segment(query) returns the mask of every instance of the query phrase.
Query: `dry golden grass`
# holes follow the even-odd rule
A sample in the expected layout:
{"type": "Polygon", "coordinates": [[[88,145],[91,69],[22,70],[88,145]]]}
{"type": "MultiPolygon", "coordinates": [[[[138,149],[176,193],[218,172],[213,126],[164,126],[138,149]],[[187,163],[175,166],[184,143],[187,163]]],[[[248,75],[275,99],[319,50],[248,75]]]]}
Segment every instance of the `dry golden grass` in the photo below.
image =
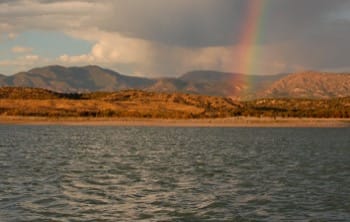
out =
{"type": "Polygon", "coordinates": [[[98,100],[69,100],[65,99],[43,100],[30,100],[4,99],[0,99],[0,106],[2,111],[2,115],[12,115],[37,116],[97,116],[126,116],[149,117],[165,117],[171,115],[178,115],[175,117],[185,117],[188,115],[193,114],[198,115],[204,111],[204,109],[189,105],[175,103],[155,101],[144,103],[126,101],[116,102],[110,102],[98,100]]]}
{"type": "Polygon", "coordinates": [[[238,116],[275,117],[311,117],[318,118],[323,117],[350,118],[350,98],[341,98],[330,100],[285,99],[262,99],[253,101],[243,102],[234,101],[228,98],[177,93],[157,93],[134,90],[129,90],[109,93],[105,92],[78,94],[65,94],[52,92],[47,90],[24,88],[0,88],[0,116],[27,116],[50,117],[91,117],[95,118],[116,117],[182,119],[211,118],[224,118],[238,116]]]}
{"type": "Polygon", "coordinates": [[[41,91],[34,89],[20,89],[12,88],[7,90],[1,89],[6,92],[0,96],[0,114],[4,116],[36,116],[59,117],[76,117],[80,116],[85,117],[136,117],[159,118],[190,118],[228,116],[238,107],[233,101],[224,98],[183,94],[177,94],[155,93],[131,90],[112,93],[93,93],[77,95],[55,94],[51,95],[48,91],[42,91],[46,94],[40,96],[41,91]],[[22,91],[26,94],[21,96],[22,91]]]}

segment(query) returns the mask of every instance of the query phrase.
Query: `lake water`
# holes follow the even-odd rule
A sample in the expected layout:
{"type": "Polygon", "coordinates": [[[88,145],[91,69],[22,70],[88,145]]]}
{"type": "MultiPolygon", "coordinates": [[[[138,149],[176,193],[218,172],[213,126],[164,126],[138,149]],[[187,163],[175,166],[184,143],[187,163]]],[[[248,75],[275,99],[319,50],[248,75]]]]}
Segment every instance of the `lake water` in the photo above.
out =
{"type": "Polygon", "coordinates": [[[12,126],[0,125],[0,221],[174,221],[350,221],[350,128],[213,128],[149,127],[43,126],[12,126]]]}

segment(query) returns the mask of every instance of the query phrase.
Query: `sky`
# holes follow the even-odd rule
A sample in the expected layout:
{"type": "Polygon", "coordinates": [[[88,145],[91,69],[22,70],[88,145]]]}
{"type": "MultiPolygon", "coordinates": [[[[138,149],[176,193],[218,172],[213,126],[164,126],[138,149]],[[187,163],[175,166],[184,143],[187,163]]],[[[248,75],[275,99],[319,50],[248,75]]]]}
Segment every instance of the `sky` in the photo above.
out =
{"type": "Polygon", "coordinates": [[[350,71],[350,1],[345,0],[190,0],[36,0],[0,0],[0,73],[10,75],[33,68],[56,64],[66,66],[97,65],[130,75],[151,77],[168,76],[178,76],[190,70],[212,70],[263,75],[309,70],[343,72],[350,71]]]}

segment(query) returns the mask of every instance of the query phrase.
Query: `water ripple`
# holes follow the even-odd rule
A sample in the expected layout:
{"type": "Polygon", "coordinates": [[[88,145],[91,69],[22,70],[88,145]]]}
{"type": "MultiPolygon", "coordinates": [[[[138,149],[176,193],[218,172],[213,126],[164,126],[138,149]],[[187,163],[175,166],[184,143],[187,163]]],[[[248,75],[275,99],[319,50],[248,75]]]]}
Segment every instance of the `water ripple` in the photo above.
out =
{"type": "Polygon", "coordinates": [[[203,128],[109,127],[20,126],[19,126],[0,126],[0,221],[163,221],[350,221],[350,153],[350,129],[297,129],[203,128]]]}

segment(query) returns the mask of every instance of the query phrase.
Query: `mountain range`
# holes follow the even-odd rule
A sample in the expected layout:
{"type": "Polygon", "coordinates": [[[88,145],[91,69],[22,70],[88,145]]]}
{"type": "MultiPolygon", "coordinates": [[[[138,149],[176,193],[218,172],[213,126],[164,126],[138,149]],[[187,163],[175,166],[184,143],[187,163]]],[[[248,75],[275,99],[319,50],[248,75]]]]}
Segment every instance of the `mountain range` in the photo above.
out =
{"type": "Polygon", "coordinates": [[[312,72],[313,71],[289,74],[265,75],[245,75],[241,74],[212,71],[192,71],[184,74],[176,78],[153,78],[137,77],[124,75],[109,69],[102,68],[98,66],[70,67],[55,66],[35,68],[25,72],[20,72],[10,76],[0,75],[0,86],[18,86],[48,89],[57,92],[76,92],[115,91],[127,89],[139,89],[147,91],[162,92],[177,92],[206,95],[223,96],[242,99],[247,99],[263,97],[274,98],[330,98],[350,96],[350,73],[334,73],[312,72]]]}

